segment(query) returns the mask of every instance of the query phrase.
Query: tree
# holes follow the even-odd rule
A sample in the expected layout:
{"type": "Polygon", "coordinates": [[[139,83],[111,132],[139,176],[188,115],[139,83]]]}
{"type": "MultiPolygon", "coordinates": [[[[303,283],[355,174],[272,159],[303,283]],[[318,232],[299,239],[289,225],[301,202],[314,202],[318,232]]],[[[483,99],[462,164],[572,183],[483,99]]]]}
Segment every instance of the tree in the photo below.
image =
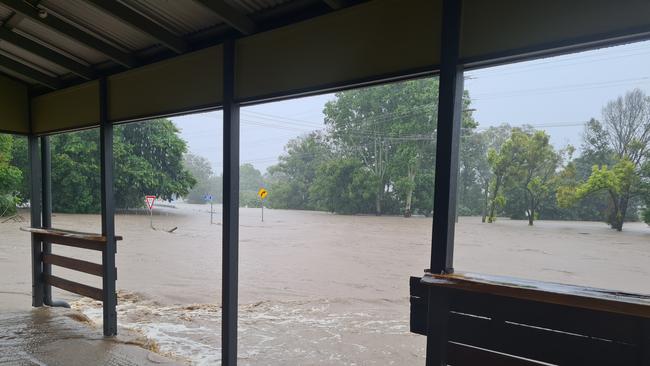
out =
{"type": "Polygon", "coordinates": [[[260,171],[256,169],[253,165],[249,163],[245,163],[240,166],[240,191],[253,191],[257,193],[259,189],[264,186],[264,180],[260,171]]]}
{"type": "Polygon", "coordinates": [[[642,212],[642,220],[646,223],[650,225],[650,160],[645,162],[642,168],[641,190],[643,195],[643,199],[645,206],[644,210],[642,212]]]}
{"type": "Polygon", "coordinates": [[[556,176],[556,172],[562,161],[562,154],[556,152],[550,142],[550,137],[544,131],[537,131],[533,133],[526,133],[518,129],[514,129],[511,138],[514,144],[518,145],[514,150],[520,155],[515,158],[510,173],[512,176],[511,180],[515,186],[524,193],[526,205],[526,213],[529,225],[532,226],[536,217],[541,202],[552,194],[555,190],[554,184],[556,176]]]}
{"type": "Polygon", "coordinates": [[[613,206],[608,219],[614,229],[621,231],[623,226],[624,218],[624,211],[619,205],[621,201],[621,195],[625,194],[630,191],[631,186],[640,184],[638,177],[635,173],[635,168],[633,163],[629,160],[623,159],[616,164],[613,169],[609,169],[606,165],[593,167],[592,173],[586,182],[578,186],[573,190],[565,188],[558,191],[558,200],[561,205],[566,206],[571,206],[586,196],[595,192],[602,191],[606,191],[609,195],[613,206]]]}
{"type": "Polygon", "coordinates": [[[375,214],[382,215],[388,191],[393,187],[398,190],[404,202],[404,214],[410,215],[416,173],[422,170],[420,164],[423,158],[435,156],[434,134],[435,129],[438,93],[438,79],[422,79],[336,93],[336,100],[326,104],[324,111],[326,124],[334,142],[344,155],[353,156],[360,160],[365,168],[364,174],[370,172],[373,176],[375,214]],[[395,158],[399,158],[399,164],[394,164],[395,158]]]}
{"type": "MultiPolygon", "coordinates": [[[[99,134],[97,129],[81,131],[50,136],[52,167],[52,206],[54,212],[83,213],[96,213],[100,211],[100,177],[99,154],[99,134]]],[[[119,180],[117,173],[115,181],[119,180]]]]}
{"type": "Polygon", "coordinates": [[[14,214],[16,209],[16,204],[20,201],[19,196],[20,187],[23,175],[20,169],[12,164],[12,158],[14,150],[14,140],[11,135],[4,134],[0,134],[0,217],[5,215],[14,214]]]}
{"type": "Polygon", "coordinates": [[[467,215],[477,211],[480,204],[481,188],[478,182],[479,167],[484,157],[481,150],[481,146],[475,144],[480,138],[480,134],[475,131],[479,124],[473,119],[473,111],[470,107],[471,100],[468,91],[464,91],[461,119],[461,124],[459,154],[459,164],[457,208],[457,215],[462,214],[467,215]]]}
{"type": "MultiPolygon", "coordinates": [[[[438,79],[421,79],[337,93],[335,101],[327,103],[324,111],[326,124],[337,153],[345,157],[352,157],[361,161],[364,168],[373,174],[375,185],[375,214],[379,215],[388,212],[392,212],[394,207],[407,218],[416,210],[427,215],[432,211],[433,180],[435,164],[435,134],[437,123],[438,79]]],[[[478,126],[472,117],[469,95],[465,92],[463,99],[462,125],[465,133],[478,126]]]]}
{"type": "Polygon", "coordinates": [[[20,203],[27,203],[30,199],[30,183],[29,164],[28,143],[27,138],[23,136],[13,135],[13,140],[12,144],[13,150],[12,155],[12,159],[10,164],[18,168],[22,173],[22,177],[17,192],[18,192],[17,197],[20,201],[20,203]]]}
{"type": "Polygon", "coordinates": [[[417,146],[412,141],[409,145],[405,144],[397,147],[394,161],[401,163],[399,164],[394,164],[393,168],[402,172],[395,177],[393,184],[396,192],[400,195],[400,200],[404,202],[403,211],[404,217],[412,217],[412,205],[413,193],[415,189],[415,180],[419,167],[419,160],[420,158],[417,146]]]}
{"type": "Polygon", "coordinates": [[[118,126],[115,130],[115,186],[117,207],[139,207],[143,205],[143,197],[148,194],[152,194],[164,200],[168,200],[187,195],[190,189],[197,183],[183,165],[183,158],[187,150],[187,143],[179,137],[180,130],[169,119],[157,119],[140,123],[118,126]]]}
{"type": "Polygon", "coordinates": [[[508,139],[504,142],[499,150],[492,148],[488,151],[488,163],[491,168],[492,180],[489,188],[491,192],[490,203],[490,213],[488,217],[488,222],[494,222],[497,209],[505,206],[508,201],[514,202],[516,207],[521,207],[527,218],[529,225],[533,225],[542,204],[553,196],[557,182],[557,171],[563,160],[563,154],[572,154],[573,148],[569,147],[564,151],[556,152],[550,142],[550,136],[542,131],[536,131],[526,126],[522,128],[513,128],[508,139]],[[505,199],[510,197],[515,199],[505,199]]]}
{"type": "MultiPolygon", "coordinates": [[[[183,156],[187,150],[186,144],[178,135],[180,131],[172,122],[166,119],[159,119],[140,123],[123,125],[115,127],[114,144],[115,172],[114,183],[117,207],[123,208],[144,206],[143,196],[152,194],[166,200],[185,195],[196,182],[190,174],[183,166],[183,156]]],[[[53,207],[54,212],[95,213],[100,211],[99,131],[94,129],[51,136],[53,207]]]]}
{"type": "Polygon", "coordinates": [[[489,148],[487,158],[490,167],[492,178],[488,189],[490,192],[488,222],[493,223],[496,219],[497,209],[504,206],[506,198],[503,194],[503,190],[508,178],[513,165],[522,153],[517,150],[523,146],[513,141],[512,136],[506,140],[499,148],[489,148]]]}
{"type": "MultiPolygon", "coordinates": [[[[593,152],[583,149],[582,154],[569,163],[563,173],[565,178],[560,184],[560,189],[563,187],[576,187],[587,180],[591,175],[593,166],[607,165],[611,167],[614,163],[611,158],[611,155],[604,155],[598,152],[593,152]]],[[[604,191],[593,192],[589,195],[582,198],[579,202],[572,206],[570,210],[565,210],[570,214],[569,218],[582,220],[599,221],[608,221],[609,209],[608,194],[604,191]]],[[[566,209],[566,206],[559,205],[559,209],[566,209]]]]}
{"type": "MultiPolygon", "coordinates": [[[[591,175],[586,182],[579,186],[573,196],[579,199],[596,192],[608,191],[610,209],[606,219],[611,227],[617,231],[621,231],[631,205],[636,206],[634,200],[643,195],[643,168],[650,157],[650,99],[640,89],[634,89],[623,96],[607,103],[602,112],[602,122],[593,119],[587,124],[584,137],[585,150],[590,153],[601,157],[602,161],[610,163],[600,166],[594,166],[591,175]],[[613,166],[612,170],[607,169],[608,165],[613,166]]],[[[567,197],[562,197],[564,205],[575,202],[568,198],[572,196],[566,187],[561,194],[567,197]]]]}
{"type": "Polygon", "coordinates": [[[222,177],[214,175],[209,161],[203,157],[191,154],[186,154],[184,158],[184,165],[197,182],[195,186],[188,193],[185,198],[189,204],[201,204],[205,203],[205,195],[207,194],[212,196],[215,203],[221,203],[223,198],[222,195],[222,177]]]}
{"type": "Polygon", "coordinates": [[[252,164],[247,163],[240,166],[240,187],[239,198],[241,207],[261,207],[261,203],[260,199],[257,195],[259,189],[265,185],[263,177],[260,171],[255,168],[252,164]]]}
{"type": "Polygon", "coordinates": [[[483,131],[479,132],[469,131],[471,133],[461,136],[460,163],[459,188],[459,210],[466,209],[460,214],[480,214],[482,217],[482,222],[486,222],[490,203],[490,187],[494,178],[488,157],[489,151],[493,150],[497,152],[508,138],[512,128],[506,124],[495,127],[490,127],[483,131]]]}
{"type": "Polygon", "coordinates": [[[374,211],[374,195],[378,194],[375,189],[377,176],[359,160],[352,158],[336,158],[321,165],[318,170],[314,183],[310,189],[310,196],[318,209],[347,214],[364,213],[370,213],[374,211]]]}
{"type": "Polygon", "coordinates": [[[334,154],[323,133],[319,132],[314,132],[290,140],[285,147],[285,153],[279,157],[279,163],[268,169],[268,180],[270,184],[270,194],[268,200],[270,207],[274,208],[311,210],[315,208],[309,194],[309,190],[316,177],[317,171],[321,164],[330,159],[334,154]]]}
{"type": "Polygon", "coordinates": [[[459,162],[457,215],[466,216],[480,212],[481,207],[482,193],[481,174],[480,170],[483,164],[486,160],[485,156],[487,152],[482,133],[468,133],[461,136],[461,145],[459,151],[459,162]]]}

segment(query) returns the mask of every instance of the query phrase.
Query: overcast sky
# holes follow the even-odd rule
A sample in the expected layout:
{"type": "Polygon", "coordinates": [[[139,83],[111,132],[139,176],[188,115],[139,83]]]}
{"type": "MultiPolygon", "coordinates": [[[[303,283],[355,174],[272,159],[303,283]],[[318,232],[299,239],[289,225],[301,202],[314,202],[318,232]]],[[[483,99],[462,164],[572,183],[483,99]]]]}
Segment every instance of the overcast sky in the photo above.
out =
{"type": "MultiPolygon", "coordinates": [[[[642,42],[622,46],[466,72],[465,88],[469,91],[475,118],[479,123],[479,129],[507,122],[513,125],[531,124],[550,133],[554,145],[562,147],[569,143],[579,148],[584,122],[593,117],[599,118],[603,105],[637,86],[650,95],[650,42],[642,42]]],[[[263,172],[271,165],[275,164],[289,139],[316,129],[323,129],[323,108],[326,102],[334,99],[333,93],[316,96],[241,108],[241,163],[251,163],[263,172]]],[[[216,174],[222,171],[221,116],[219,111],[171,118],[182,129],[182,137],[188,142],[190,151],[211,161],[216,174]]]]}

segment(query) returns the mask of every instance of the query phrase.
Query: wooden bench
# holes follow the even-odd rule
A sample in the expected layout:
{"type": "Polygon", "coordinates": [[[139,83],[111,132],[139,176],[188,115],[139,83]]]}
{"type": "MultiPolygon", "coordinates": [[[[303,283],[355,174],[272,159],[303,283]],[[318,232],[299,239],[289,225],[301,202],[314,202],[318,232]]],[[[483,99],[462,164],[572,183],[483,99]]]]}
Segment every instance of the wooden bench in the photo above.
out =
{"type": "Polygon", "coordinates": [[[427,274],[422,278],[410,277],[411,305],[411,332],[432,337],[427,347],[433,347],[436,343],[443,350],[435,354],[446,359],[446,364],[455,366],[486,365],[609,365],[650,366],[650,296],[610,291],[593,288],[466,273],[447,275],[427,274]]]}
{"type": "MultiPolygon", "coordinates": [[[[40,270],[40,280],[44,286],[52,286],[83,296],[103,302],[109,296],[117,297],[115,292],[109,294],[105,289],[101,289],[72,281],[51,275],[51,271],[47,268],[53,265],[89,274],[103,278],[107,276],[108,271],[116,272],[116,268],[105,268],[104,263],[100,264],[49,253],[43,253],[37,266],[40,270]]],[[[104,254],[106,248],[107,238],[99,234],[47,228],[36,228],[22,227],[22,231],[30,232],[32,236],[32,241],[44,243],[63,245],[83,249],[99,251],[104,254]]],[[[118,241],[122,240],[122,236],[116,236],[114,240],[118,241]]],[[[113,279],[117,276],[111,276],[113,279]]]]}

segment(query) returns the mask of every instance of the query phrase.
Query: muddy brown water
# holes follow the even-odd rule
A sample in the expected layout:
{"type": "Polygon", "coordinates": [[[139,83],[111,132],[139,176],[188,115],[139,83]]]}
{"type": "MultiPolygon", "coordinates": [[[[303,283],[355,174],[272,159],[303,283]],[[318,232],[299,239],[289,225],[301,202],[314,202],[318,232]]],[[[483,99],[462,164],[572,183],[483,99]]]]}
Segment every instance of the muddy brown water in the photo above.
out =
{"type": "MultiPolygon", "coordinates": [[[[401,365],[423,364],[426,339],[408,332],[408,276],[421,274],[428,265],[430,253],[431,219],[419,217],[414,218],[334,215],[320,212],[265,210],[262,223],[259,209],[241,208],[240,213],[240,289],[239,346],[240,362],[244,365],[401,365]]],[[[125,239],[118,244],[119,323],[123,327],[144,334],[157,342],[161,350],[200,365],[218,363],[220,350],[221,226],[220,207],[216,206],[215,224],[210,225],[209,206],[177,204],[175,208],[159,208],[153,218],[155,230],[151,229],[148,215],[118,215],[116,229],[125,239]]],[[[611,230],[603,223],[539,221],[532,228],[522,221],[499,220],[494,224],[481,224],[479,218],[462,218],[456,227],[455,269],[646,293],[650,293],[650,227],[640,223],[629,223],[622,234],[611,230]]],[[[30,305],[29,235],[18,230],[20,223],[0,224],[0,310],[25,309],[30,305]]],[[[96,232],[100,227],[99,216],[58,214],[52,219],[56,228],[96,232]]],[[[101,311],[98,303],[56,290],[55,296],[72,302],[74,306],[96,322],[101,323],[101,311]]],[[[99,262],[99,254],[55,245],[54,252],[99,262]]],[[[98,278],[55,268],[55,274],[100,287],[98,278]]]]}

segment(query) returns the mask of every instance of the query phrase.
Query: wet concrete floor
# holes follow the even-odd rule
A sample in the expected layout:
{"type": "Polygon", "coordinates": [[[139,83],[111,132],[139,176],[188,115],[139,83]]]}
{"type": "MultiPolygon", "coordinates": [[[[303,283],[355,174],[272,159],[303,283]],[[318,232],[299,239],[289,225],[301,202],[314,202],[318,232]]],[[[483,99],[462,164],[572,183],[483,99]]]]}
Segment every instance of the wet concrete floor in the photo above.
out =
{"type": "Polygon", "coordinates": [[[0,312],[0,366],[84,366],[93,365],[116,366],[147,365],[174,365],[178,364],[151,351],[157,347],[136,334],[128,333],[109,338],[102,337],[102,329],[92,325],[85,316],[73,310],[58,308],[36,308],[31,310],[4,312],[0,312]]]}

